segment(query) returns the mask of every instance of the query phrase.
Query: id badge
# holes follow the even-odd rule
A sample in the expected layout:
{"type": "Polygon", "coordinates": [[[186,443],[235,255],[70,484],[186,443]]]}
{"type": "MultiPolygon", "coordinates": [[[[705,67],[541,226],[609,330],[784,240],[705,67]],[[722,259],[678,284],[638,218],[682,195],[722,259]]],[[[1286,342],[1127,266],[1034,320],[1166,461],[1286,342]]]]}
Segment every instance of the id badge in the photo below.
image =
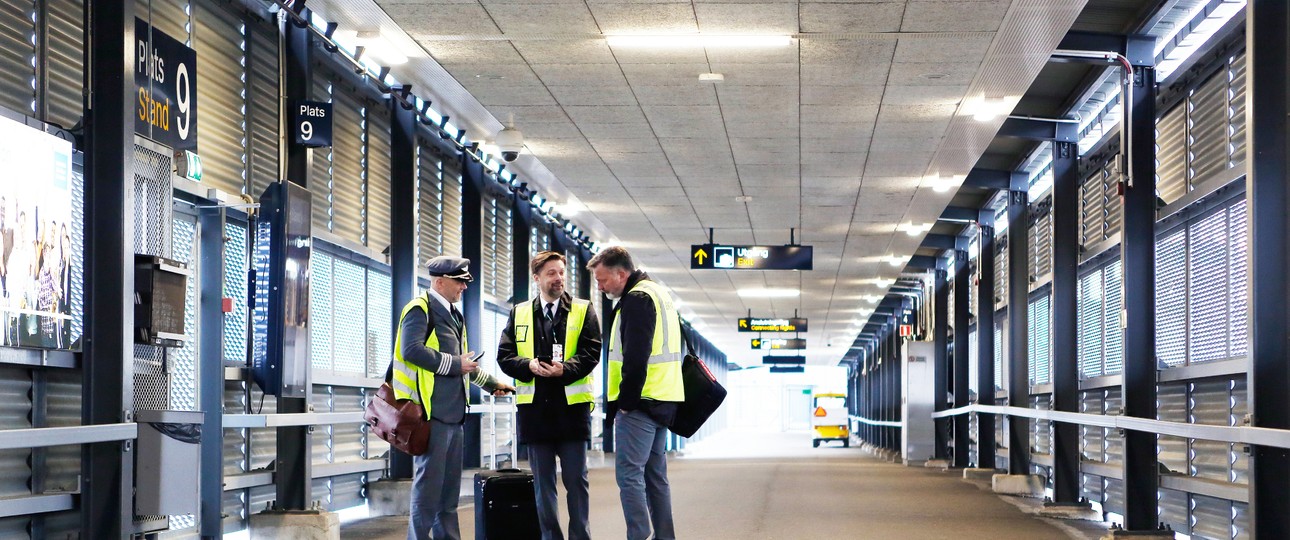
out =
{"type": "Polygon", "coordinates": [[[564,358],[563,349],[563,345],[558,343],[552,344],[552,358],[553,362],[563,362],[564,358]]]}

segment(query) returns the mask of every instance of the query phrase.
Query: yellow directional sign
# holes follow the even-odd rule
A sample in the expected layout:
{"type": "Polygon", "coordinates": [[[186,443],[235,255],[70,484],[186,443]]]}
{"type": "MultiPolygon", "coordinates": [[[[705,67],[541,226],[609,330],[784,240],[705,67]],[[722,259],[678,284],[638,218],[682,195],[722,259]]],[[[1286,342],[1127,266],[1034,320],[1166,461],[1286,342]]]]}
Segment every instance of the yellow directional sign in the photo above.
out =
{"type": "Polygon", "coordinates": [[[807,332],[807,319],[794,317],[781,319],[773,318],[738,318],[738,332],[807,332]]]}
{"type": "Polygon", "coordinates": [[[751,338],[751,349],[762,349],[763,341],[759,338],[751,338]]]}
{"type": "Polygon", "coordinates": [[[693,257],[697,260],[697,264],[700,266],[704,264],[704,260],[708,255],[702,246],[696,246],[698,249],[695,250],[693,257]]]}
{"type": "Polygon", "coordinates": [[[741,330],[746,329],[748,328],[749,320],[750,319],[743,318],[739,319],[739,327],[741,330]]]}

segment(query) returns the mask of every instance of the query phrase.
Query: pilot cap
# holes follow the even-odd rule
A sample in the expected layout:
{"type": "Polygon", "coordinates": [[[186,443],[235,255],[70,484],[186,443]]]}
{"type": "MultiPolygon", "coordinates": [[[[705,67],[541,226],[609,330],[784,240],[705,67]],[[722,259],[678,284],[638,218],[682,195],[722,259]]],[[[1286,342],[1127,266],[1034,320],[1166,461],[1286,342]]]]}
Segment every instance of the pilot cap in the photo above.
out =
{"type": "Polygon", "coordinates": [[[470,260],[464,258],[445,256],[438,256],[431,259],[427,266],[428,273],[432,276],[439,276],[467,282],[472,282],[473,278],[469,271],[470,260]]]}

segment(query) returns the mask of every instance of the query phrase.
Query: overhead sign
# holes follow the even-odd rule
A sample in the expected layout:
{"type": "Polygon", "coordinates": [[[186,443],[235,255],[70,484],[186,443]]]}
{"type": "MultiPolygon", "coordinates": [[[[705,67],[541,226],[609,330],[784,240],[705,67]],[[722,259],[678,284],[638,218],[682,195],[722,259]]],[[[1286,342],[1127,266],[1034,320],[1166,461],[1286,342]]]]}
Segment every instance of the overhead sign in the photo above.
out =
{"type": "Polygon", "coordinates": [[[752,270],[813,270],[813,246],[786,245],[782,246],[760,246],[703,244],[691,246],[691,269],[752,270]]]}
{"type": "Polygon", "coordinates": [[[146,21],[136,18],[135,39],[136,60],[135,79],[136,89],[135,110],[135,132],[171,147],[175,151],[187,150],[197,152],[197,59],[195,51],[162,32],[151,28],[146,21]]]}
{"type": "Polygon", "coordinates": [[[790,356],[766,355],[763,358],[763,364],[773,365],[774,364],[803,365],[807,362],[805,356],[790,356]]]}
{"type": "Polygon", "coordinates": [[[760,338],[752,338],[750,345],[752,349],[763,349],[763,340],[760,338]]]}
{"type": "Polygon", "coordinates": [[[804,366],[770,366],[770,373],[804,373],[804,366]]]}
{"type": "Polygon", "coordinates": [[[295,143],[309,147],[328,147],[332,145],[333,125],[333,108],[331,103],[325,102],[305,101],[301,100],[294,103],[292,107],[292,128],[295,143]]]}
{"type": "Polygon", "coordinates": [[[738,318],[738,332],[807,332],[807,318],[738,318]]]}
{"type": "Polygon", "coordinates": [[[770,339],[766,341],[769,342],[771,350],[802,350],[806,349],[806,339],[802,338],[788,338],[786,339],[770,339]]]}

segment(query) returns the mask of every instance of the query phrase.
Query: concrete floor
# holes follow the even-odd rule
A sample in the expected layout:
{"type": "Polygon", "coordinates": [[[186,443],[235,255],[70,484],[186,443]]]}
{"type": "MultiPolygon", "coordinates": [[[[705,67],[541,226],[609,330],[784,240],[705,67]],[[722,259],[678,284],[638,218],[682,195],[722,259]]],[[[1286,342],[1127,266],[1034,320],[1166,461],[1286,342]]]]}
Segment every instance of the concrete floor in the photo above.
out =
{"type": "MultiPolygon", "coordinates": [[[[756,433],[731,430],[690,447],[669,463],[676,528],[681,539],[759,539],[852,538],[931,539],[1036,539],[1097,538],[1106,531],[1101,524],[1089,522],[1060,522],[1031,516],[1039,501],[995,496],[984,483],[964,481],[959,473],[912,468],[877,460],[857,448],[844,449],[837,445],[812,449],[809,433],[756,433]]],[[[593,468],[590,473],[592,534],[599,538],[625,538],[625,530],[610,458],[608,467],[593,468]]],[[[406,538],[406,518],[375,518],[344,526],[342,538],[389,539],[406,538]]],[[[471,498],[462,497],[461,521],[463,538],[474,538],[471,498]]]]}

